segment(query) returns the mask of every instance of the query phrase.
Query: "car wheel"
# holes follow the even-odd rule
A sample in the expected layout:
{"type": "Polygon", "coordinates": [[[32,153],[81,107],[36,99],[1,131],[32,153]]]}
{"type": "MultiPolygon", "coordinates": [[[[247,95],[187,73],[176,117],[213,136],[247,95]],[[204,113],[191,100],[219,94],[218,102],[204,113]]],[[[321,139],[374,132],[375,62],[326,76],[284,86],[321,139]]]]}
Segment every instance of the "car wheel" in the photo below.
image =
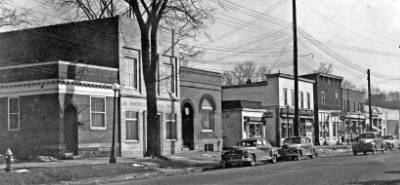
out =
{"type": "Polygon", "coordinates": [[[225,161],[223,163],[222,161],[221,167],[223,168],[227,168],[231,167],[231,164],[225,161]]]}
{"type": "Polygon", "coordinates": [[[315,159],[316,157],[315,150],[313,149],[311,154],[310,157],[311,159],[315,159]]]}
{"type": "Polygon", "coordinates": [[[364,151],[363,154],[366,155],[367,155],[367,151],[364,151]]]}
{"type": "Polygon", "coordinates": [[[356,156],[358,155],[357,151],[353,151],[353,155],[356,156]]]}
{"type": "Polygon", "coordinates": [[[277,156],[275,154],[271,154],[271,163],[275,164],[277,161],[277,156]]]}
{"type": "Polygon", "coordinates": [[[249,166],[255,166],[256,164],[256,157],[254,153],[253,155],[252,153],[251,158],[249,162],[249,166]]]}

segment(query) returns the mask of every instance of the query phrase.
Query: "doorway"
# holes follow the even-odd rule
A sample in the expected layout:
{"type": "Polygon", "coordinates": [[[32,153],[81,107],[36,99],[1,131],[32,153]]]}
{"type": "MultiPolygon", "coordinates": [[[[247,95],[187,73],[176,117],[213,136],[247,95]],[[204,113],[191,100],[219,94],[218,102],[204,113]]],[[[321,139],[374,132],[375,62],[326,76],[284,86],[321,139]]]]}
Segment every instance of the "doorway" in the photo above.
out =
{"type": "Polygon", "coordinates": [[[79,154],[78,153],[78,122],[77,111],[74,105],[70,104],[65,108],[64,113],[64,137],[66,152],[71,152],[75,155],[79,154]]]}
{"type": "Polygon", "coordinates": [[[182,112],[182,134],[183,144],[184,148],[188,148],[190,150],[194,150],[194,122],[193,117],[194,119],[194,113],[192,105],[188,103],[186,103],[183,105],[182,112]]]}

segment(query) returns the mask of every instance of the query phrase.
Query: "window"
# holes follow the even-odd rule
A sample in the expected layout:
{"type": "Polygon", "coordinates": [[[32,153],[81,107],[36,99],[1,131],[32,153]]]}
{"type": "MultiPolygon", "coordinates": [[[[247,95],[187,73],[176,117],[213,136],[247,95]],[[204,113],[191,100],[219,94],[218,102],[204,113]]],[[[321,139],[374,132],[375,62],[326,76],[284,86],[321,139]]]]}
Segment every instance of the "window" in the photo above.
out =
{"type": "Polygon", "coordinates": [[[204,99],[201,105],[201,109],[202,123],[202,127],[203,131],[212,131],[214,128],[214,111],[213,107],[211,103],[208,99],[204,99]]]}
{"type": "Polygon", "coordinates": [[[291,94],[292,106],[295,106],[295,94],[293,88],[291,91],[291,94]]]}
{"type": "Polygon", "coordinates": [[[353,112],[356,112],[356,102],[353,102],[353,112]]]}
{"type": "Polygon", "coordinates": [[[339,105],[339,97],[337,92],[335,92],[335,95],[336,105],[339,105]]]}
{"type": "Polygon", "coordinates": [[[311,100],[310,93],[307,93],[307,108],[310,109],[311,107],[311,100]]]}
{"type": "Polygon", "coordinates": [[[321,93],[321,104],[324,105],[325,105],[326,101],[325,97],[325,93],[323,90],[321,93]]]}
{"type": "Polygon", "coordinates": [[[304,108],[304,93],[302,92],[300,92],[300,104],[301,108],[304,108]]]}
{"type": "Polygon", "coordinates": [[[133,58],[128,57],[124,58],[123,63],[122,75],[123,81],[126,83],[123,83],[124,85],[138,89],[138,62],[137,58],[133,58]]]}
{"type": "Polygon", "coordinates": [[[99,129],[106,129],[106,122],[105,124],[106,115],[105,98],[91,97],[91,105],[90,103],[91,109],[91,128],[99,129]]]}
{"type": "Polygon", "coordinates": [[[126,140],[139,140],[139,131],[138,118],[138,114],[137,112],[127,111],[126,110],[125,114],[126,136],[126,140]]]}
{"type": "Polygon", "coordinates": [[[165,115],[167,116],[166,123],[166,139],[177,139],[177,133],[176,118],[176,114],[169,113],[165,115]]]}
{"type": "Polygon", "coordinates": [[[19,116],[20,112],[19,108],[19,98],[9,98],[8,101],[8,130],[12,131],[16,131],[20,129],[20,123],[19,116]]]}
{"type": "Polygon", "coordinates": [[[260,137],[264,136],[262,134],[262,123],[260,122],[253,122],[251,121],[247,124],[249,124],[249,132],[248,134],[250,138],[255,137],[260,137]]]}
{"type": "Polygon", "coordinates": [[[284,105],[287,106],[288,106],[288,91],[285,87],[285,89],[283,89],[284,95],[284,105]]]}

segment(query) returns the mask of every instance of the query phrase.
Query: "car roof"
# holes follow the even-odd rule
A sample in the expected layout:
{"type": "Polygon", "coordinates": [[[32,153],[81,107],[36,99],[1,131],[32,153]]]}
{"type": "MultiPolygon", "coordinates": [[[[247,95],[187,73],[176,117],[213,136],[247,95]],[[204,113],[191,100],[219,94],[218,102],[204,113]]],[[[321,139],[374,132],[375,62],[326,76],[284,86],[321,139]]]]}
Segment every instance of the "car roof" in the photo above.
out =
{"type": "Polygon", "coordinates": [[[261,140],[265,138],[248,138],[240,140],[241,141],[248,141],[261,140]]]}

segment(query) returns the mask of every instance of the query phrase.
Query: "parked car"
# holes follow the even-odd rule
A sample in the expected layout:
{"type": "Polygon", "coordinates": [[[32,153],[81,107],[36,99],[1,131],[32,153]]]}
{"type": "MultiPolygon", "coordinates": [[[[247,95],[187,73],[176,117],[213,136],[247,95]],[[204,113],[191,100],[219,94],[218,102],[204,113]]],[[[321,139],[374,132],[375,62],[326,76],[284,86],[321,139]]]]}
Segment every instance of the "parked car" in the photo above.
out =
{"type": "Polygon", "coordinates": [[[221,163],[223,167],[228,167],[235,164],[246,164],[252,166],[256,165],[257,161],[264,161],[268,160],[273,163],[277,163],[278,153],[276,148],[271,145],[265,138],[251,138],[245,139],[237,142],[235,146],[232,147],[227,150],[224,150],[221,154],[221,163]]]}
{"type": "Polygon", "coordinates": [[[382,137],[383,141],[383,147],[385,150],[389,150],[392,151],[395,147],[395,140],[393,136],[391,135],[387,135],[382,137]]]}
{"type": "Polygon", "coordinates": [[[293,136],[295,137],[291,137],[284,139],[283,143],[282,148],[278,151],[281,158],[290,158],[294,160],[300,160],[302,157],[307,156],[314,160],[317,154],[316,150],[313,144],[309,138],[308,137],[300,136],[293,136]]]}
{"type": "Polygon", "coordinates": [[[380,134],[376,132],[366,132],[361,134],[356,138],[356,142],[352,144],[352,147],[353,155],[359,155],[357,154],[361,152],[365,155],[368,153],[366,152],[370,152],[373,154],[378,151],[380,151],[383,153],[384,153],[384,149],[383,140],[380,136],[380,134]]]}

